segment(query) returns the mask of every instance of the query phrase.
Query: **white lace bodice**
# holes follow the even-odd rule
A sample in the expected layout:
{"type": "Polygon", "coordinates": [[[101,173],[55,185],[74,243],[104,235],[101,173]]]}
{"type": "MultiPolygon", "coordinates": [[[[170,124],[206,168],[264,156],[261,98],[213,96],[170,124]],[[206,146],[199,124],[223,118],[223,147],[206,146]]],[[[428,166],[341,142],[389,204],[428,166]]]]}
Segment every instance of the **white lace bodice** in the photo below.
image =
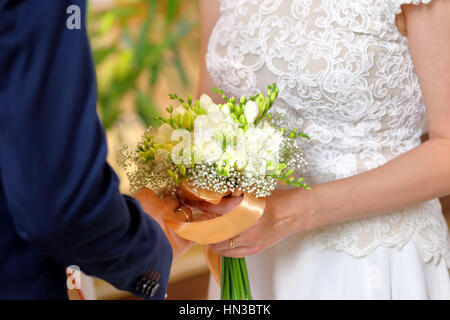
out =
{"type": "MultiPolygon", "coordinates": [[[[401,5],[407,3],[427,3],[432,0],[220,0],[221,14],[211,36],[207,56],[208,69],[216,84],[229,94],[237,96],[253,94],[258,91],[264,92],[268,84],[276,83],[281,92],[274,110],[288,114],[296,125],[311,136],[312,140],[304,145],[308,167],[304,179],[311,185],[354,175],[379,166],[420,144],[421,125],[426,115],[420,87],[409,53],[407,39],[399,33],[395,25],[395,15],[401,12],[401,5]]],[[[440,205],[437,199],[395,213],[331,225],[303,236],[313,237],[319,246],[341,250],[355,256],[365,255],[380,245],[400,248],[413,237],[418,243],[426,261],[438,261],[442,256],[450,264],[450,241],[440,205]]]]}

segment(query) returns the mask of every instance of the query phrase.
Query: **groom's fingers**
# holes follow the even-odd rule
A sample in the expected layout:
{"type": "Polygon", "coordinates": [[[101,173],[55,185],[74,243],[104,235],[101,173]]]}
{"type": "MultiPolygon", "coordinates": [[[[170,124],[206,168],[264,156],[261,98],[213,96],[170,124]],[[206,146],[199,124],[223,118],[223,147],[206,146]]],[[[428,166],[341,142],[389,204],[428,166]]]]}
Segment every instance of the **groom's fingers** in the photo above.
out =
{"type": "Polygon", "coordinates": [[[172,198],[166,198],[162,200],[163,211],[164,210],[166,215],[174,213],[179,207],[180,205],[178,201],[172,198]]]}
{"type": "Polygon", "coordinates": [[[158,220],[162,218],[166,218],[178,220],[178,215],[175,214],[175,210],[179,207],[179,201],[175,199],[169,197],[161,199],[152,191],[148,189],[144,188],[134,193],[133,197],[138,200],[143,210],[148,214],[154,218],[158,220]]]}
{"type": "Polygon", "coordinates": [[[137,199],[141,204],[150,209],[155,209],[159,208],[161,210],[166,212],[170,212],[174,211],[179,207],[179,203],[176,199],[168,197],[162,199],[155,194],[152,190],[146,188],[142,188],[135,193],[133,197],[137,199]]]}
{"type": "Polygon", "coordinates": [[[229,241],[223,241],[218,243],[212,244],[210,244],[211,249],[217,252],[221,252],[225,250],[229,249],[229,241]]]}
{"type": "Polygon", "coordinates": [[[217,214],[218,215],[223,215],[231,211],[239,205],[242,201],[243,197],[241,196],[239,197],[231,197],[223,198],[220,203],[216,205],[206,202],[203,201],[195,203],[195,207],[204,212],[217,214]]]}

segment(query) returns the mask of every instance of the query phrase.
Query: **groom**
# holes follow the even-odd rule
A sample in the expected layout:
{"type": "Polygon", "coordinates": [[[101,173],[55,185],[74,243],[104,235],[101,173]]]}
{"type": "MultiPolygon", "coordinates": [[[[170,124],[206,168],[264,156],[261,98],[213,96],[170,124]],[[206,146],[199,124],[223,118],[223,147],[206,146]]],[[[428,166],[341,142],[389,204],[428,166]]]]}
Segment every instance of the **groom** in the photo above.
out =
{"type": "Polygon", "coordinates": [[[145,195],[140,205],[135,199],[119,193],[117,177],[105,160],[107,150],[104,133],[96,115],[96,83],[86,31],[83,23],[77,25],[77,11],[84,22],[86,9],[85,1],[67,0],[0,0],[0,299],[67,299],[65,266],[76,265],[87,274],[102,278],[119,288],[149,299],[163,299],[167,288],[172,258],[171,244],[159,224],[141,209],[141,205],[153,215],[170,214],[176,207],[176,203],[163,204],[145,195]]]}

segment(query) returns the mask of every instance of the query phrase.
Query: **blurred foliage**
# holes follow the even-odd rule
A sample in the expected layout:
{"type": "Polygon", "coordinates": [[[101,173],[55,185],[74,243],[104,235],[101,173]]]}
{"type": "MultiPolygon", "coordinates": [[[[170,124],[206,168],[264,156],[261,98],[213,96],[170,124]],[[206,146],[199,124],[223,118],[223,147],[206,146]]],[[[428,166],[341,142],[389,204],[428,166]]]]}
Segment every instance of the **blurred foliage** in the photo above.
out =
{"type": "Polygon", "coordinates": [[[195,4],[195,1],[168,0],[116,0],[111,8],[104,10],[90,10],[88,24],[88,28],[97,72],[99,113],[105,129],[111,128],[122,112],[121,103],[125,97],[131,95],[134,99],[135,110],[146,124],[150,125],[157,113],[154,101],[151,96],[164,68],[168,66],[175,68],[182,85],[186,87],[189,83],[179,50],[179,42],[189,34],[196,24],[180,14],[187,5],[195,4]]]}

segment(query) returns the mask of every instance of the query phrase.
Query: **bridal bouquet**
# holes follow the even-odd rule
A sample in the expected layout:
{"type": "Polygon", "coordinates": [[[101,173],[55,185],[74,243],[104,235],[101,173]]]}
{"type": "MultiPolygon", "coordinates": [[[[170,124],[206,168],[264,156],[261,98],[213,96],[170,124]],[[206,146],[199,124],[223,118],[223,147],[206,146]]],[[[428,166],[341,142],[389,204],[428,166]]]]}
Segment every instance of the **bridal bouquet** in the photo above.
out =
{"type": "MultiPolygon", "coordinates": [[[[167,221],[168,226],[183,238],[203,244],[214,243],[231,239],[253,225],[264,212],[264,198],[269,196],[278,183],[307,188],[302,178],[294,178],[294,171],[305,166],[302,149],[299,144],[299,138],[309,138],[306,134],[290,127],[286,115],[270,112],[278,95],[278,88],[274,85],[270,85],[265,96],[261,93],[248,97],[243,96],[238,100],[234,97],[228,98],[221,89],[211,89],[224,100],[223,104],[215,104],[209,96],[204,94],[197,100],[193,100],[190,96],[185,100],[174,94],[168,95],[180,106],[167,108],[168,117],[157,117],[161,124],[158,128],[149,128],[144,134],[136,149],[131,152],[126,146],[119,153],[119,164],[126,170],[130,183],[131,191],[136,191],[141,188],[148,188],[161,195],[182,196],[192,200],[201,200],[216,204],[224,197],[244,194],[243,200],[239,206],[229,213],[211,220],[196,222],[167,221]]],[[[221,287],[221,299],[252,299],[245,260],[219,256],[206,250],[209,265],[221,287]]]]}

